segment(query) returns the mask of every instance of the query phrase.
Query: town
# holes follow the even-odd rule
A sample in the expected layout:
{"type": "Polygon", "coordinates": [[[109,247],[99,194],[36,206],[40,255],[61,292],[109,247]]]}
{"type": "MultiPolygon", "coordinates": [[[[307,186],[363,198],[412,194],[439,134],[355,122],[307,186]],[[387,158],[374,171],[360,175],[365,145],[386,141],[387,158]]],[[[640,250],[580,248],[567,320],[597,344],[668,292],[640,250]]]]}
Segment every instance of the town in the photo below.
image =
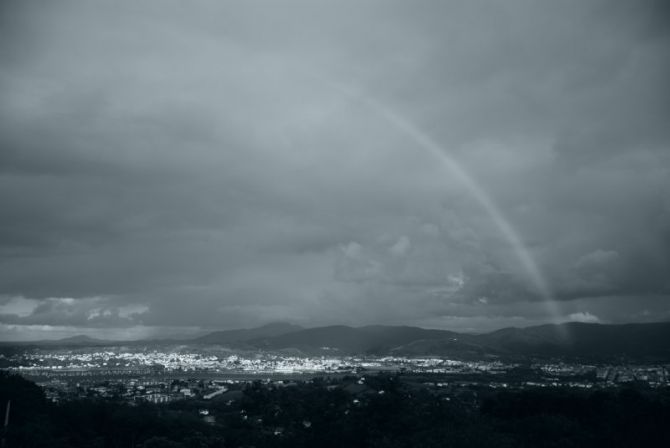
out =
{"type": "Polygon", "coordinates": [[[298,356],[259,352],[253,353],[209,352],[198,350],[163,351],[157,350],[149,351],[106,348],[98,350],[37,350],[0,356],[5,370],[19,374],[42,387],[48,399],[55,402],[77,399],[117,399],[132,403],[142,402],[163,403],[186,399],[212,400],[215,396],[225,400],[235,400],[246,385],[259,381],[278,387],[287,387],[318,378],[349,378],[361,383],[366,376],[381,374],[397,375],[424,388],[446,396],[457,395],[464,390],[485,388],[497,389],[555,388],[560,387],[593,389],[613,387],[630,383],[656,388],[670,385],[670,365],[588,364],[554,360],[550,361],[506,362],[499,360],[458,360],[432,357],[364,356],[298,356]]]}

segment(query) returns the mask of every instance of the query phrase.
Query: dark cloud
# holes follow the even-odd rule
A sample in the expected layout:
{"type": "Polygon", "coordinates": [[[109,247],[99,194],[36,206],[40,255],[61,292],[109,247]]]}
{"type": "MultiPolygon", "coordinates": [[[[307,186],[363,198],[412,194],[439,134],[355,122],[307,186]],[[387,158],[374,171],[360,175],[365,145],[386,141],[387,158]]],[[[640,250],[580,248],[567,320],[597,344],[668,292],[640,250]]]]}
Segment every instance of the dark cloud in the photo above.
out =
{"type": "Polygon", "coordinates": [[[81,331],[141,335],[260,324],[274,319],[309,325],[336,323],[406,323],[474,331],[560,319],[607,322],[669,319],[670,273],[670,116],[668,7],[663,1],[525,2],[424,2],[194,2],[2,2],[0,12],[0,325],[6,337],[67,334],[81,331]],[[517,248],[459,176],[380,110],[412,122],[464,168],[504,214],[525,247],[517,248]],[[530,269],[522,263],[523,253],[533,259],[557,303],[548,308],[530,269]]]}

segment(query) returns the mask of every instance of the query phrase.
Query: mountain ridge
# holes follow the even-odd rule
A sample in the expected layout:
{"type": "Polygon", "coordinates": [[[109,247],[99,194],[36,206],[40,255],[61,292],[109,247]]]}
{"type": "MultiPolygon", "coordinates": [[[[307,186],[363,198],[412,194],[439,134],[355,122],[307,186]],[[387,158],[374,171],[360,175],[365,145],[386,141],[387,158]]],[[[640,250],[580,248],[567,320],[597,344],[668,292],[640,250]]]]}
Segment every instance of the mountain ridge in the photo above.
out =
{"type": "Polygon", "coordinates": [[[81,335],[54,341],[38,341],[15,343],[5,342],[1,345],[63,347],[167,345],[219,346],[248,351],[278,351],[311,354],[346,354],[416,356],[436,355],[466,358],[530,356],[547,357],[576,357],[605,358],[622,357],[650,360],[670,360],[670,322],[615,324],[577,323],[547,324],[522,328],[508,327],[486,333],[471,334],[409,326],[395,326],[373,325],[357,327],[339,325],[305,328],[292,324],[277,322],[258,327],[244,329],[216,331],[195,338],[175,340],[171,339],[126,341],[105,341],[81,335]]]}

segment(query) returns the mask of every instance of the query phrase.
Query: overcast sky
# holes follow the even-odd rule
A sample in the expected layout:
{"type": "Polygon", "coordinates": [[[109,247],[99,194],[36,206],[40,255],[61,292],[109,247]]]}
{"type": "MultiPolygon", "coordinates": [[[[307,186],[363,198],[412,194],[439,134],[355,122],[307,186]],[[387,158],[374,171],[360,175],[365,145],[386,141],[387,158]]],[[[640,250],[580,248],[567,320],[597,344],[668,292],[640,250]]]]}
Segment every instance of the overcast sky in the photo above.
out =
{"type": "Polygon", "coordinates": [[[0,340],[50,338],[81,334],[120,338],[189,334],[201,330],[247,327],[283,320],[306,326],[333,324],[406,324],[463,331],[480,331],[554,321],[637,322],[670,320],[670,9],[665,1],[272,1],[2,1],[0,5],[0,340]]]}

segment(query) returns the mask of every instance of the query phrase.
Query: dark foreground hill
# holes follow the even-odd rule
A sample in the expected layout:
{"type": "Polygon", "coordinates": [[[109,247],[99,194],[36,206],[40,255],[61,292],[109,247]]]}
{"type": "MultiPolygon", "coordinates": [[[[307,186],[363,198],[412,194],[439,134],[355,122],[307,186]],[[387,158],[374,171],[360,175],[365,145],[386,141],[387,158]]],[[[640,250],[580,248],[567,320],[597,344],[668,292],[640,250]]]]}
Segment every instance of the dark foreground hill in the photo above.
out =
{"type": "Polygon", "coordinates": [[[236,399],[200,399],[176,400],[162,406],[140,401],[131,405],[117,399],[86,399],[51,404],[38,386],[20,377],[0,372],[0,410],[4,413],[11,400],[10,421],[2,435],[4,446],[34,448],[102,447],[111,448],[224,448],[228,447],[287,448],[320,448],[443,447],[467,448],[476,447],[518,448],[567,447],[670,447],[670,390],[662,388],[652,390],[632,388],[596,390],[539,388],[502,390],[485,388],[433,389],[402,375],[365,375],[365,385],[358,384],[358,377],[337,377],[295,382],[289,387],[259,381],[235,386],[236,399]]]}

